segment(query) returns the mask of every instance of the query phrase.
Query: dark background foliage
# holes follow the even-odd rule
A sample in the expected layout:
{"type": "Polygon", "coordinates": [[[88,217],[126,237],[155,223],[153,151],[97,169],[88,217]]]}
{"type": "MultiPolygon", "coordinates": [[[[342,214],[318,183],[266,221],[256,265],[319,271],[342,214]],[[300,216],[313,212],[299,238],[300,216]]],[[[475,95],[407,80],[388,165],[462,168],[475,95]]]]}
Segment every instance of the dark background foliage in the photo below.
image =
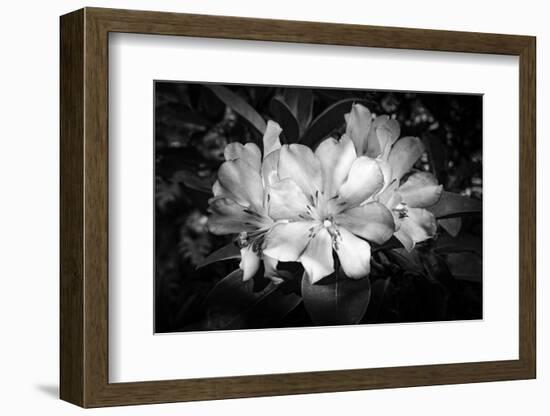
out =
{"type": "MultiPolygon", "coordinates": [[[[238,268],[238,259],[219,261],[197,269],[210,253],[231,242],[231,236],[213,236],[206,228],[208,198],[226,145],[233,141],[262,143],[258,125],[272,118],[284,126],[283,143],[300,141],[313,147],[323,138],[333,134],[340,135],[345,129],[343,113],[348,112],[353,102],[361,102],[376,114],[391,114],[401,123],[401,135],[420,136],[428,149],[415,168],[432,171],[446,190],[479,199],[482,195],[482,97],[477,95],[443,94],[408,92],[293,88],[270,86],[225,85],[221,93],[218,86],[177,82],[155,82],[155,332],[232,328],[258,328],[314,325],[299,298],[302,289],[296,280],[287,281],[281,289],[283,300],[273,307],[273,296],[266,298],[266,283],[261,276],[254,279],[249,296],[240,300],[232,287],[224,288],[223,297],[211,291],[223,278],[238,268]],[[215,313],[208,309],[215,297],[221,306],[229,297],[238,298],[243,310],[215,313]],[[241,103],[248,103],[262,118],[257,120],[241,103]],[[224,97],[223,91],[235,93],[224,97]]],[[[411,254],[395,245],[389,250],[378,250],[373,256],[373,270],[369,278],[370,302],[360,323],[379,323],[479,319],[482,314],[481,244],[482,224],[480,213],[439,219],[440,227],[437,238],[419,245],[411,254]]],[[[222,285],[239,283],[239,275],[225,281],[222,285]]],[[[295,264],[280,265],[299,274],[295,264]]]]}

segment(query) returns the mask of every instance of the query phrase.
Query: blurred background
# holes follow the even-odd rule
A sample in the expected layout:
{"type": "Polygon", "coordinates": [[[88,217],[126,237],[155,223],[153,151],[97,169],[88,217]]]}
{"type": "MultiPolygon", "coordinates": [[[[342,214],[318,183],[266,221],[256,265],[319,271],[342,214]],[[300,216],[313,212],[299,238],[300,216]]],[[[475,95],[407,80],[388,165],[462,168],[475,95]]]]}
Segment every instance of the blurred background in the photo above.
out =
{"type": "MultiPolygon", "coordinates": [[[[155,332],[168,332],[211,329],[206,319],[207,311],[205,299],[218,282],[238,267],[239,260],[221,261],[196,269],[209,254],[231,242],[232,236],[214,236],[206,230],[208,198],[227,144],[235,141],[261,143],[257,116],[278,121],[283,128],[282,143],[299,142],[315,147],[319,139],[333,135],[338,138],[345,128],[343,114],[349,112],[352,102],[360,102],[376,114],[387,114],[399,121],[402,135],[420,136],[426,146],[426,152],[414,167],[434,173],[445,190],[481,200],[482,193],[482,96],[411,92],[297,88],[273,86],[219,85],[156,81],[155,89],[155,332]]],[[[395,257],[373,257],[382,267],[370,275],[372,287],[371,301],[362,323],[404,322],[478,319],[482,317],[481,241],[482,226],[480,214],[440,219],[441,231],[435,241],[417,247],[411,255],[394,249],[395,257]]],[[[269,316],[257,316],[241,328],[308,326],[313,325],[302,305],[298,305],[286,314],[273,319],[269,316]]],[[[298,287],[288,284],[287,291],[299,291],[298,287]]]]}

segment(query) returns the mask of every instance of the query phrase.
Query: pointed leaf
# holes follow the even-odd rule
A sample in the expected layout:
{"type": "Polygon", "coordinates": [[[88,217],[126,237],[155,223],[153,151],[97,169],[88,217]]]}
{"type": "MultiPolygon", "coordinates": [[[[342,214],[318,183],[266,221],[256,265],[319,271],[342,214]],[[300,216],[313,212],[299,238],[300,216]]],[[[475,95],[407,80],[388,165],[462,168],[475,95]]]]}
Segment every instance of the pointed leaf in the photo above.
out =
{"type": "Polygon", "coordinates": [[[420,257],[427,274],[425,275],[430,282],[443,285],[450,288],[453,284],[453,277],[448,265],[443,257],[434,251],[430,250],[422,253],[420,257]]]}
{"type": "Polygon", "coordinates": [[[176,183],[180,183],[188,188],[205,193],[212,194],[212,181],[202,178],[198,177],[194,172],[187,170],[179,170],[173,174],[172,178],[172,182],[176,183]]]}
{"type": "Polygon", "coordinates": [[[303,134],[311,122],[312,118],[313,102],[313,94],[310,89],[298,88],[287,88],[284,92],[284,100],[288,106],[298,122],[300,135],[303,134]]]}
{"type": "Polygon", "coordinates": [[[402,243],[393,235],[387,242],[382,245],[378,246],[373,246],[372,248],[372,252],[373,254],[379,251],[395,249],[395,248],[399,248],[403,247],[402,243]]]}
{"type": "Polygon", "coordinates": [[[447,163],[447,151],[442,141],[442,138],[438,135],[427,133],[422,138],[429,157],[431,167],[432,171],[440,183],[443,182],[446,167],[447,163]]]}
{"type": "Polygon", "coordinates": [[[302,301],[301,297],[293,293],[284,293],[283,290],[278,288],[267,296],[263,297],[250,311],[247,315],[249,328],[262,328],[272,326],[278,326],[277,324],[287,315],[299,305],[302,301]]]}
{"type": "Polygon", "coordinates": [[[423,273],[424,269],[422,262],[417,251],[415,250],[409,252],[409,251],[403,248],[394,248],[396,249],[384,251],[389,260],[401,267],[401,268],[419,273],[423,273]]]}
{"type": "Polygon", "coordinates": [[[482,202],[479,200],[451,192],[443,191],[440,200],[434,205],[427,208],[430,211],[438,218],[451,217],[476,213],[480,213],[482,209],[482,202]]]}
{"type": "Polygon", "coordinates": [[[435,244],[435,250],[440,253],[467,252],[471,252],[481,254],[482,252],[482,237],[463,232],[455,238],[444,234],[438,237],[435,244]]]}
{"type": "Polygon", "coordinates": [[[246,120],[261,134],[262,136],[266,128],[266,123],[264,120],[250,104],[237,94],[225,87],[220,85],[207,84],[205,87],[212,91],[219,99],[241,116],[246,120]]]}
{"type": "Polygon", "coordinates": [[[375,280],[372,284],[372,289],[371,298],[363,321],[367,323],[374,323],[379,322],[379,317],[382,306],[386,303],[387,299],[391,295],[394,290],[392,282],[392,277],[391,276],[383,278],[375,280]]]}
{"type": "Polygon", "coordinates": [[[439,225],[453,237],[456,237],[459,233],[462,225],[462,221],[461,217],[451,217],[447,218],[442,218],[438,220],[439,225]]]}
{"type": "Polygon", "coordinates": [[[197,265],[197,269],[218,261],[233,259],[240,259],[241,257],[240,250],[235,243],[231,243],[226,245],[215,251],[206,257],[201,263],[197,265]]]}
{"type": "Polygon", "coordinates": [[[261,290],[255,292],[253,279],[244,282],[242,278],[242,271],[238,269],[231,273],[219,282],[211,291],[206,300],[207,317],[202,324],[203,329],[212,330],[254,328],[264,327],[272,323],[276,323],[300,303],[300,298],[293,293],[285,294],[280,286],[270,282],[261,290]]]}
{"type": "Polygon", "coordinates": [[[462,253],[450,253],[445,256],[448,265],[451,272],[456,279],[465,280],[473,282],[481,283],[482,279],[482,260],[481,256],[473,253],[464,252],[462,253]]]}
{"type": "Polygon", "coordinates": [[[348,278],[342,273],[337,272],[312,285],[305,274],[302,278],[302,295],[305,307],[310,317],[315,325],[342,325],[359,323],[365,314],[370,299],[371,289],[370,281],[368,277],[356,280],[348,278]]]}
{"type": "Polygon", "coordinates": [[[344,116],[345,114],[350,112],[351,108],[354,103],[366,103],[366,100],[351,98],[353,99],[346,99],[335,103],[323,111],[316,119],[312,121],[309,127],[302,137],[300,143],[314,148],[318,143],[327,137],[335,129],[343,125],[345,121],[344,116]]]}
{"type": "Polygon", "coordinates": [[[243,282],[243,270],[237,269],[218,282],[210,292],[206,299],[207,318],[203,325],[206,329],[212,330],[233,328],[233,329],[246,327],[246,322],[245,311],[253,305],[258,299],[263,292],[253,292],[253,280],[243,282]]]}
{"type": "Polygon", "coordinates": [[[288,144],[297,142],[300,136],[299,125],[294,115],[289,107],[285,102],[282,97],[273,97],[270,103],[270,111],[275,121],[277,121],[283,130],[283,134],[286,140],[284,140],[284,144],[288,144]]]}

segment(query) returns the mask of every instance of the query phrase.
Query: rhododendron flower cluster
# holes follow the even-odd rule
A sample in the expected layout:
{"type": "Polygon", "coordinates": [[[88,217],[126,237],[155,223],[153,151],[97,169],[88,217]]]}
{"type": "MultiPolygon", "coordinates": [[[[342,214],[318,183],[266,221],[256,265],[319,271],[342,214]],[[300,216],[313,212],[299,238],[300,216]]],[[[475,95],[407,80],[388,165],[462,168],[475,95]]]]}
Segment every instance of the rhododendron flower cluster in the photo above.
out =
{"type": "Polygon", "coordinates": [[[314,150],[302,144],[281,145],[279,137],[281,129],[277,123],[269,121],[263,137],[263,152],[254,143],[230,143],[224,151],[225,161],[218,170],[218,179],[213,187],[214,196],[209,202],[209,230],[215,234],[236,234],[241,253],[241,266],[244,281],[253,278],[263,262],[266,277],[277,283],[282,281],[276,267],[278,262],[300,262],[310,283],[315,283],[334,272],[338,266],[350,279],[360,279],[369,275],[371,267],[371,244],[382,245],[394,235],[407,250],[412,250],[416,244],[434,236],[437,230],[435,217],[425,208],[439,201],[442,188],[431,173],[411,171],[414,165],[424,152],[422,142],[417,137],[400,137],[399,123],[385,115],[374,117],[366,107],[356,103],[345,117],[346,131],[341,137],[324,139],[314,150]]]}

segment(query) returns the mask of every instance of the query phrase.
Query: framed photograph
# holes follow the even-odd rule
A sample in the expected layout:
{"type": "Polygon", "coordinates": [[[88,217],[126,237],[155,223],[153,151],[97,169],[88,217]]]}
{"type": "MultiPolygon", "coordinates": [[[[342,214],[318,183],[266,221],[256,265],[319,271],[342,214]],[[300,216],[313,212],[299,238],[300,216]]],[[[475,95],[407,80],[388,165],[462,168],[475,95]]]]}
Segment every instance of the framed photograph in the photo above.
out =
{"type": "Polygon", "coordinates": [[[535,37],[90,8],[86,8],[61,17],[61,399],[85,407],[92,407],[524,379],[536,377],[535,277],[535,37]]]}

